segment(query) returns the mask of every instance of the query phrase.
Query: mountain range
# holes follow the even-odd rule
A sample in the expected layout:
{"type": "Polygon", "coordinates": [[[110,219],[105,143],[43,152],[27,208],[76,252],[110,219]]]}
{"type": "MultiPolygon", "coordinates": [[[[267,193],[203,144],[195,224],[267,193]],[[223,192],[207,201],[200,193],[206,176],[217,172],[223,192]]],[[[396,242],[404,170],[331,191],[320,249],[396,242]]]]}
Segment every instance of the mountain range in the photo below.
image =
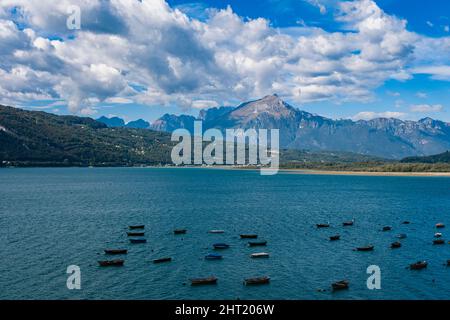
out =
{"type": "MultiPolygon", "coordinates": [[[[0,166],[130,166],[153,165],[168,165],[172,164],[170,156],[172,148],[175,143],[171,141],[169,133],[156,131],[149,129],[122,127],[109,127],[103,123],[87,117],[67,116],[61,116],[40,111],[29,111],[17,108],[0,105],[0,166]]],[[[450,163],[450,153],[446,152],[438,155],[426,157],[412,157],[404,159],[401,163],[376,157],[348,152],[315,151],[292,149],[280,149],[280,163],[283,168],[293,168],[335,170],[424,171],[449,171],[450,167],[442,164],[450,163]]],[[[216,121],[230,112],[226,108],[218,108],[202,111],[199,116],[206,121],[216,121]]],[[[184,116],[177,119],[186,119],[184,116]]]]}
{"type": "MultiPolygon", "coordinates": [[[[125,122],[118,119],[108,122],[111,127],[102,122],[87,117],[67,116],[62,116],[40,111],[31,111],[0,105],[0,166],[129,166],[152,165],[172,165],[170,154],[175,142],[171,142],[170,133],[138,128],[126,127],[125,122]]],[[[281,151],[280,161],[285,164],[338,163],[371,162],[380,161],[380,159],[352,153],[326,152],[315,152],[291,149],[281,151]]],[[[221,108],[218,113],[225,112],[221,108]]],[[[208,114],[214,111],[209,110],[208,114]]]]}
{"type": "Polygon", "coordinates": [[[203,129],[216,128],[223,130],[230,128],[238,128],[247,129],[251,128],[280,129],[280,148],[319,151],[336,151],[356,153],[392,159],[399,159],[412,156],[424,156],[436,154],[450,150],[450,124],[442,121],[426,118],[416,121],[407,121],[391,118],[382,118],[354,121],[348,119],[336,120],[331,119],[297,109],[285,102],[275,94],[255,101],[246,102],[236,107],[224,107],[202,110],[197,118],[189,115],[174,115],[166,114],[157,120],[149,127],[154,130],[169,132],[179,128],[185,128],[192,131],[194,120],[203,120],[203,129]]]}

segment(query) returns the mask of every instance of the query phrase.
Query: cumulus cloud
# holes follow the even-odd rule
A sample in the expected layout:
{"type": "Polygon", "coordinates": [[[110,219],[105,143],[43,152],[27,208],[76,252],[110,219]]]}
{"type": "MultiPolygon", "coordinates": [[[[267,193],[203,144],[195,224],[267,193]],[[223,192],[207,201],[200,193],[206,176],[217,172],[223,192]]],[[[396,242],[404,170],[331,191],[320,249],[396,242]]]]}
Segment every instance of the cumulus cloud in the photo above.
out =
{"type": "Polygon", "coordinates": [[[421,113],[428,113],[439,112],[443,111],[443,106],[440,104],[431,105],[427,104],[421,104],[419,105],[413,105],[410,107],[410,111],[412,112],[421,113]]]}
{"type": "MultiPolygon", "coordinates": [[[[66,26],[68,10],[73,1],[1,0],[0,7],[0,93],[3,100],[18,103],[31,100],[50,99],[64,100],[73,113],[91,114],[99,103],[125,103],[134,102],[151,105],[177,105],[182,108],[202,108],[220,105],[226,102],[247,100],[275,92],[285,98],[298,103],[318,101],[370,101],[374,90],[390,79],[405,81],[417,73],[430,74],[433,78],[450,80],[449,62],[450,38],[432,39],[409,32],[406,28],[406,21],[385,13],[371,0],[346,1],[339,4],[336,20],[343,24],[345,30],[340,32],[328,32],[322,29],[299,26],[287,29],[274,29],[268,20],[240,18],[230,7],[222,10],[209,9],[201,20],[188,16],[177,8],[172,8],[163,0],[79,0],[75,3],[81,8],[81,30],[69,30],[66,26]]],[[[326,8],[321,0],[307,0],[325,14],[326,8]]]]}
{"type": "Polygon", "coordinates": [[[435,38],[422,37],[416,42],[413,56],[413,60],[409,69],[411,73],[428,75],[435,80],[450,81],[450,37],[435,38]]]}
{"type": "Polygon", "coordinates": [[[377,118],[403,118],[407,115],[405,113],[399,112],[388,111],[384,112],[362,111],[364,112],[360,112],[351,118],[353,119],[351,120],[371,120],[377,118]]]}

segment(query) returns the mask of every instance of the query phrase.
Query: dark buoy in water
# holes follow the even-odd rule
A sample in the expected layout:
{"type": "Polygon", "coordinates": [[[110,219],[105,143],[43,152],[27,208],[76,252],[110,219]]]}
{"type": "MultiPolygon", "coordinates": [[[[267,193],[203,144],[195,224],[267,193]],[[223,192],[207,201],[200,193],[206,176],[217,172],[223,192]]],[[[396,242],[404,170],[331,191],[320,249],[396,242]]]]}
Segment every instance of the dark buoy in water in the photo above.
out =
{"type": "Polygon", "coordinates": [[[393,249],[402,247],[401,246],[401,243],[399,242],[395,242],[391,244],[391,248],[393,249]]]}

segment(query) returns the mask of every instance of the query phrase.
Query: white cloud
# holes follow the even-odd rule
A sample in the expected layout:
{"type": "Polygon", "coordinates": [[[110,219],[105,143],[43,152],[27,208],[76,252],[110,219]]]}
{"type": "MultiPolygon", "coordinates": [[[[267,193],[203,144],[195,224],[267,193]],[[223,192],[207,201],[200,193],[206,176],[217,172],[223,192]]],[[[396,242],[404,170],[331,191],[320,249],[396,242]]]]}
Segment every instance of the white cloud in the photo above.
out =
{"type": "Polygon", "coordinates": [[[424,99],[428,97],[427,93],[423,92],[417,92],[416,95],[418,97],[424,99]]]}
{"type": "Polygon", "coordinates": [[[7,71],[0,68],[0,103],[2,104],[17,105],[17,102],[24,101],[49,100],[56,98],[57,94],[52,88],[56,85],[58,78],[50,73],[42,71],[37,71],[25,66],[16,66],[7,71]]]}
{"type": "Polygon", "coordinates": [[[431,75],[432,78],[438,80],[445,80],[450,81],[450,65],[442,65],[438,66],[427,66],[417,67],[413,69],[412,70],[413,73],[418,74],[426,74],[431,75]]]}
{"type": "Polygon", "coordinates": [[[437,80],[450,81],[450,37],[431,38],[422,37],[416,42],[412,62],[409,71],[414,74],[423,74],[430,75],[431,78],[437,80]]]}
{"type": "Polygon", "coordinates": [[[203,109],[215,107],[218,107],[219,105],[216,101],[210,100],[197,100],[192,102],[192,107],[198,109],[203,109]]]}
{"type": "Polygon", "coordinates": [[[443,106],[440,104],[431,105],[427,104],[421,104],[419,105],[413,105],[410,107],[410,111],[412,112],[421,113],[426,113],[439,112],[443,111],[443,106]]]}
{"type": "Polygon", "coordinates": [[[305,0],[312,5],[317,7],[320,11],[321,14],[324,15],[327,13],[327,10],[324,4],[323,4],[318,0],[305,0]]]}
{"type": "Polygon", "coordinates": [[[360,112],[351,118],[353,119],[351,120],[371,120],[377,118],[403,118],[407,115],[405,113],[399,112],[389,111],[383,112],[363,111],[364,112],[360,112]]]}
{"type": "Polygon", "coordinates": [[[92,116],[96,114],[97,112],[98,111],[90,107],[88,107],[86,108],[81,109],[80,114],[84,116],[92,116]]]}
{"type": "MultiPolygon", "coordinates": [[[[2,100],[17,104],[25,101],[44,99],[64,99],[71,111],[87,114],[99,103],[127,103],[134,102],[152,105],[166,105],[175,104],[183,108],[199,108],[255,98],[275,92],[284,98],[300,103],[314,101],[370,101],[373,97],[373,91],[389,79],[408,80],[416,73],[426,73],[437,79],[450,79],[449,60],[450,38],[432,39],[407,31],[405,21],[385,13],[371,0],[346,1],[341,3],[336,19],[344,24],[347,31],[333,32],[301,26],[284,29],[272,28],[268,20],[241,18],[229,7],[222,10],[208,10],[207,15],[200,20],[190,18],[180,10],[170,7],[164,0],[116,0],[112,1],[92,0],[77,0],[82,12],[81,30],[74,31],[66,29],[67,9],[71,1],[1,0],[0,7],[0,93],[2,100]],[[7,14],[14,6],[17,12],[15,18],[27,28],[20,31],[7,14]],[[49,35],[62,37],[63,41],[47,39],[49,35]]],[[[321,0],[307,0],[326,14],[326,8],[321,0]]]]}
{"type": "Polygon", "coordinates": [[[122,97],[110,97],[112,98],[108,98],[104,101],[107,103],[122,104],[128,104],[133,103],[133,100],[131,99],[126,98],[122,97]]]}

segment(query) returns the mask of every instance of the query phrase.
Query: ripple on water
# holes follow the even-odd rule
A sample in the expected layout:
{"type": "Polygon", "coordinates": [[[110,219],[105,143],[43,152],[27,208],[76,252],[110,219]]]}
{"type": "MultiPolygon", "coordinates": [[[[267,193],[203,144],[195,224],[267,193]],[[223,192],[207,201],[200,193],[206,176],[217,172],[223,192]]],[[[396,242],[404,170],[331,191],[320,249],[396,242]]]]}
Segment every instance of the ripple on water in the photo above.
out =
{"type": "Polygon", "coordinates": [[[449,246],[432,246],[435,222],[448,222],[450,203],[450,179],[429,177],[383,177],[280,175],[266,178],[253,171],[208,170],[200,169],[73,169],[2,169],[0,187],[0,228],[6,231],[0,244],[2,255],[8,258],[0,265],[0,299],[322,299],[449,299],[450,269],[442,265],[450,257],[449,246]],[[106,248],[129,248],[123,268],[100,268],[97,263],[106,248]],[[66,290],[66,267],[71,264],[80,265],[82,272],[82,291],[66,290]],[[126,235],[127,225],[145,223],[147,244],[131,245],[126,235]],[[382,272],[382,290],[368,290],[366,269],[371,264],[379,265],[382,272]],[[232,247],[221,252],[225,258],[220,261],[205,261],[204,256],[213,251],[212,243],[228,242],[232,247]],[[240,233],[256,233],[269,242],[267,247],[248,248],[247,241],[239,238],[240,233]],[[216,286],[190,287],[189,278],[214,275],[220,278],[216,286]],[[269,274],[271,282],[268,286],[247,287],[242,284],[244,278],[269,274]],[[350,289],[339,293],[330,293],[330,283],[347,278],[351,283],[350,289]],[[407,271],[408,265],[418,260],[426,260],[431,263],[425,271],[407,271]],[[250,259],[249,254],[261,251],[270,252],[269,259],[250,259]],[[354,252],[353,248],[369,244],[375,245],[374,252],[354,252]],[[153,259],[168,256],[174,258],[171,263],[153,264],[153,259]],[[188,228],[187,235],[174,236],[174,228],[188,228]],[[395,241],[402,241],[402,248],[393,250],[388,246],[395,241]],[[317,229],[315,223],[330,222],[331,228],[317,229]],[[329,235],[341,234],[341,241],[329,242],[329,235]],[[342,228],[342,222],[354,219],[355,226],[342,228]],[[210,229],[224,229],[225,234],[207,234],[210,229]],[[384,225],[394,226],[391,232],[380,232],[384,225]],[[405,232],[409,237],[399,240],[394,236],[405,232]],[[410,225],[401,225],[404,220],[412,221],[410,225]]]}

